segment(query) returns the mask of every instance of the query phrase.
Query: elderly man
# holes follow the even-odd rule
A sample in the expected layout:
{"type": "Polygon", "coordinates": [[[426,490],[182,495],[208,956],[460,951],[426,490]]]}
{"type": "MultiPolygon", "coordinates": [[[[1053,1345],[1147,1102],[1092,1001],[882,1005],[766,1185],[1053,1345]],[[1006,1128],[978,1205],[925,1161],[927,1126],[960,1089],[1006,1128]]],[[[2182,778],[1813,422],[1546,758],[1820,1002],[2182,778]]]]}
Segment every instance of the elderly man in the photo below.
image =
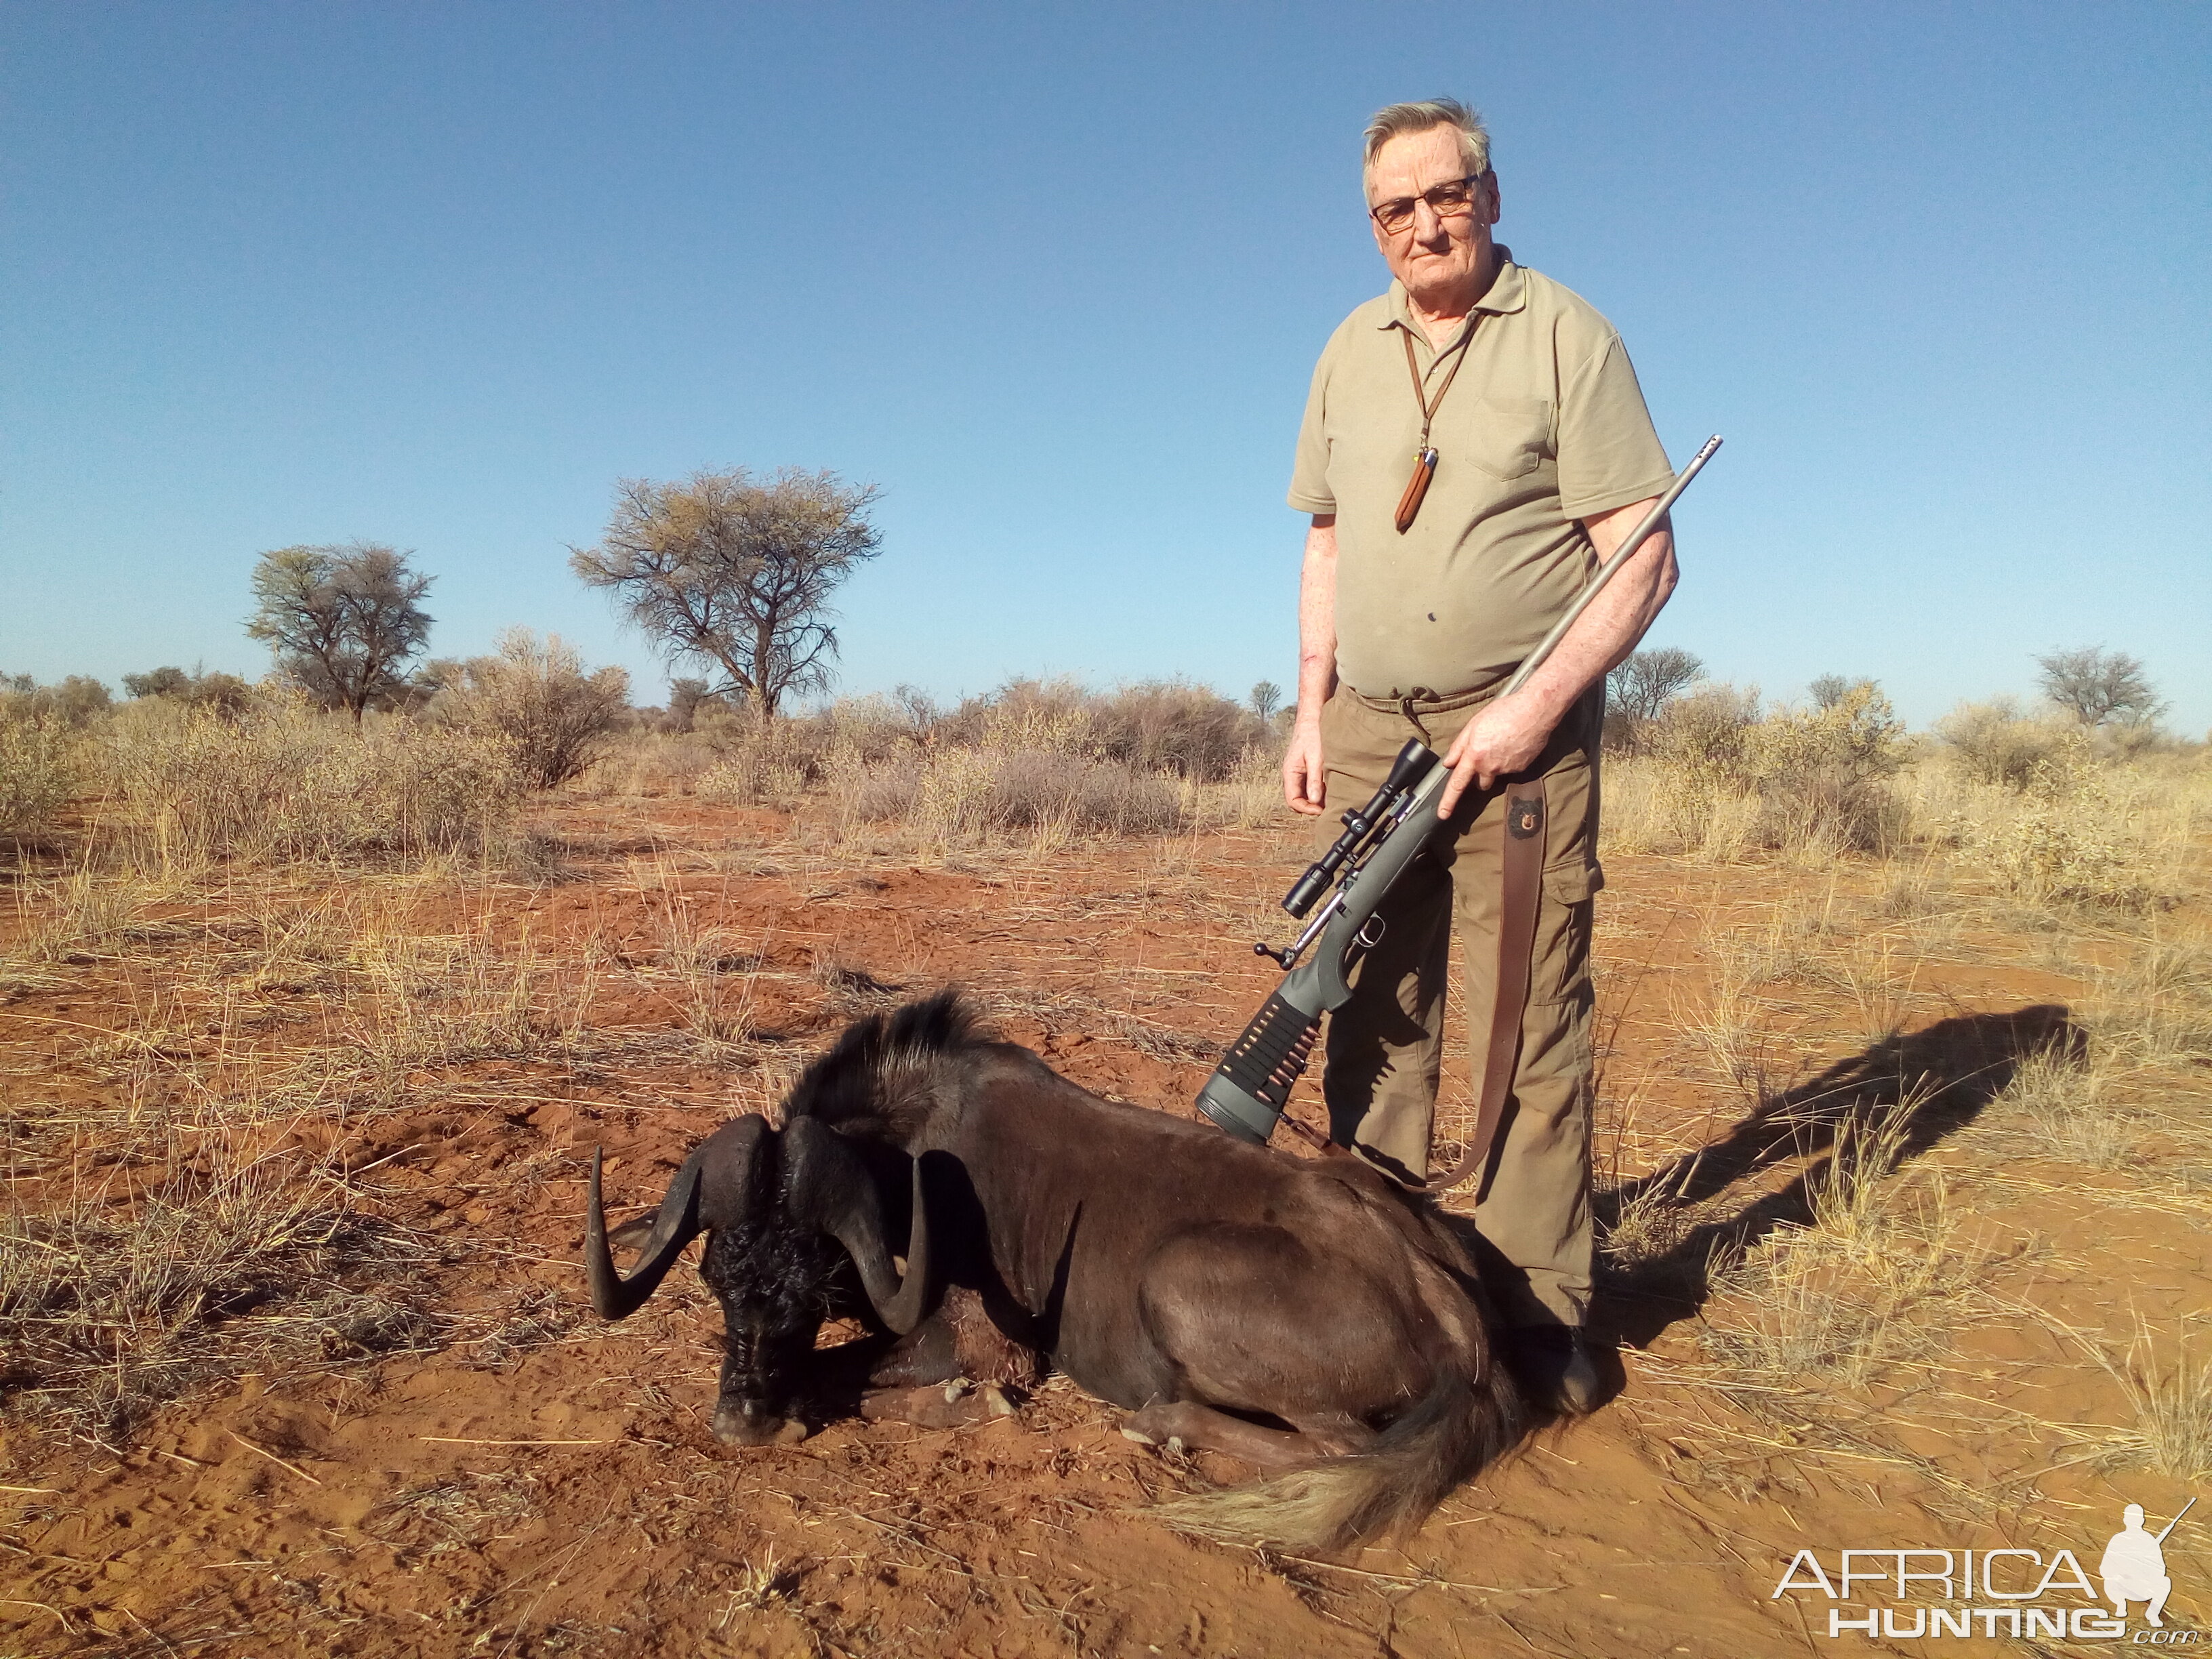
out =
{"type": "Polygon", "coordinates": [[[1438,807],[1453,829],[1390,895],[1382,939],[1361,963],[1353,1001],[1329,1021],[1323,1082],[1333,1139],[1410,1185],[1425,1178],[1453,926],[1465,942],[1470,1006],[1492,1010],[1498,981],[1505,799],[1498,781],[1542,792],[1542,866],[1518,1045],[1504,1039],[1512,1089],[1484,1170],[1476,1217],[1510,1333],[1503,1352],[1531,1395],[1564,1412],[1593,1408],[1604,1381],[1580,1339],[1591,1289],[1589,931],[1596,889],[1596,768],[1604,673],[1632,651],[1676,582],[1670,537],[1649,539],[1522,688],[1506,699],[1496,692],[1672,480],[1626,353],[1607,320],[1567,288],[1521,265],[1492,237],[1501,199],[1480,119],[1454,100],[1384,108],[1365,131],[1365,190],[1374,239],[1394,279],[1388,293],[1356,308],[1327,343],[1312,378],[1288,501],[1311,517],[1301,581],[1299,699],[1283,777],[1289,805],[1308,816],[1365,801],[1408,737],[1441,750],[1454,772],[1438,807]]]}

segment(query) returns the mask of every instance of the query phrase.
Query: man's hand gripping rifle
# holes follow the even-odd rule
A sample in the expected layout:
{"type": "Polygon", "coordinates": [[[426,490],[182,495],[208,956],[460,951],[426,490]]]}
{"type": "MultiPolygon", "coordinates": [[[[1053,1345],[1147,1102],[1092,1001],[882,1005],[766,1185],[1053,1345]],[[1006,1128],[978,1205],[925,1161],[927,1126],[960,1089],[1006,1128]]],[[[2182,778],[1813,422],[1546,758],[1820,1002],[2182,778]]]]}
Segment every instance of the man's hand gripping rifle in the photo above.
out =
{"type": "MultiPolygon", "coordinates": [[[[1201,1115],[1237,1137],[1260,1145],[1269,1140],[1293,1085],[1304,1071],[1323,1015],[1350,1000],[1352,965],[1381,939],[1380,904],[1407,867],[1423,852],[1441,826],[1435,805],[1450,771],[1419,740],[1407,742],[1382,786],[1365,805],[1344,814],[1345,832],[1286,895],[1282,907],[1295,919],[1312,918],[1291,944],[1279,950],[1255,944],[1255,951],[1277,960],[1285,977],[1228,1050],[1195,1102],[1201,1115]]],[[[1721,445],[1717,436],[1709,440],[1595,575],[1590,584],[1508,680],[1499,695],[1510,696],[1540,667],[1583,610],[1662,521],[1675,500],[1721,445]]]]}

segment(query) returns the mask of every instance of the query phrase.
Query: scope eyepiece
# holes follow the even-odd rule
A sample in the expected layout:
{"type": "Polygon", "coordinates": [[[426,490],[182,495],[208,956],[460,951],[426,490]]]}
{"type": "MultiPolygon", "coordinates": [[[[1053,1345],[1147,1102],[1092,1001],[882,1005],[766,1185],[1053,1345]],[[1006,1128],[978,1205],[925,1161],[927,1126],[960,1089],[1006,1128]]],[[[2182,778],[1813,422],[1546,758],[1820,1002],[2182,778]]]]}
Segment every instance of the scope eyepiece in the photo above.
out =
{"type": "Polygon", "coordinates": [[[1382,787],[1382,793],[1395,795],[1412,787],[1424,778],[1439,757],[1419,739],[1408,739],[1397,756],[1382,787]]]}

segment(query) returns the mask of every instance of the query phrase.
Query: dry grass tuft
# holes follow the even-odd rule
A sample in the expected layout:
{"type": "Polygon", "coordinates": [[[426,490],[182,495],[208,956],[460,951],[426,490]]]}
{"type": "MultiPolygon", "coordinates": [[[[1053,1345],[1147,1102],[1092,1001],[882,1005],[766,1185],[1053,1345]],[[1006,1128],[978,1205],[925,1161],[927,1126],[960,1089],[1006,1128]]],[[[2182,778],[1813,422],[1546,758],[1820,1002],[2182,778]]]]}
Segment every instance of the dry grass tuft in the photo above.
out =
{"type": "Polygon", "coordinates": [[[357,994],[346,1000],[352,1051],[361,1071],[383,1085],[374,1092],[391,1099],[400,1095],[405,1074],[418,1068],[490,1057],[516,1058],[530,1054],[554,1034],[553,1022],[543,1010],[550,976],[527,934],[512,953],[502,952],[479,929],[459,935],[415,931],[403,911],[380,906],[353,918],[344,959],[357,994]]]}
{"type": "Polygon", "coordinates": [[[1854,1036],[1869,1045],[1893,1038],[1904,1028],[1915,1000],[1917,973],[1887,932],[1875,935],[1870,942],[1830,954],[1814,971],[1814,976],[1835,987],[1850,1000],[1860,1018],[1854,1036]]]}
{"type": "Polygon", "coordinates": [[[2161,1366],[2146,1333],[2124,1368],[2114,1371],[2136,1414],[2135,1427],[2113,1440],[2112,1448],[2158,1473],[2194,1481],[2212,1474],[2212,1359],[2191,1360],[2185,1348],[2161,1366]]]}
{"type": "Polygon", "coordinates": [[[2191,1359],[2185,1338],[2177,1340],[2171,1358],[2161,1358],[2156,1335],[2138,1310],[2125,1352],[2116,1352],[2112,1346],[2057,1321],[2052,1321],[2084,1347],[2097,1364],[2118,1385],[2135,1417],[2132,1426],[2105,1434],[2097,1460],[2107,1467],[2134,1466],[2191,1482],[2212,1474],[2212,1360],[2191,1359]]]}
{"type": "Polygon", "coordinates": [[[638,731],[624,733],[610,741],[571,787],[576,793],[596,799],[619,797],[646,799],[689,796],[699,792],[701,781],[717,766],[717,752],[703,735],[694,732],[656,732],[638,731]]]}
{"type": "Polygon", "coordinates": [[[1768,1096],[1772,1067],[1763,1032],[1764,1008],[1757,989],[1777,976],[1776,962],[1756,932],[1747,931],[1716,935],[1705,951],[1713,969],[1710,990],[1697,1005],[1675,1006],[1674,1025],[1702,1050],[1711,1076],[1755,1108],[1768,1096]]]}
{"type": "Polygon", "coordinates": [[[729,1629],[732,1620],[740,1614],[764,1611],[789,1601],[797,1588],[799,1573],[781,1559],[771,1547],[757,1563],[742,1563],[713,1628],[719,1632],[729,1629]]]}
{"type": "Polygon", "coordinates": [[[214,1134],[142,1144],[99,1185],[77,1185],[60,1206],[36,1213],[12,1207],[0,1232],[0,1386],[12,1406],[103,1444],[115,1447],[149,1410],[250,1354],[255,1362],[299,1364],[413,1345],[427,1323],[413,1309],[349,1289],[342,1279],[395,1252],[395,1239],[354,1218],[336,1173],[292,1152],[257,1152],[214,1134]],[[146,1168],[158,1151],[167,1161],[146,1168]]]}
{"type": "Polygon", "coordinates": [[[2118,1169],[2140,1162],[2145,1124],[2140,1114],[2123,1104],[2117,1085],[2118,1073],[2107,1050],[2101,1048],[2093,1060],[2058,1049],[2032,1055],[2021,1061],[1991,1113],[1991,1128],[2011,1131],[2026,1141],[2030,1150],[2102,1171],[2118,1169]]]}
{"type": "Polygon", "coordinates": [[[1686,1201],[1680,1183],[1626,1184],[1627,1197],[1617,1196],[1625,1186],[1617,1170],[1608,1185],[1613,1194],[1613,1210],[1599,1235],[1598,1246],[1609,1264],[1629,1273],[1665,1261],[1692,1237],[1703,1218],[1698,1206],[1686,1201]]]}
{"type": "Polygon", "coordinates": [[[1907,1110],[1898,1110],[1879,1124],[1847,1126],[1824,1165],[1808,1178],[1812,1224],[1779,1228],[1742,1261],[1714,1275],[1715,1297],[1698,1340],[1707,1359],[1721,1370],[1771,1378],[1812,1375],[1856,1385],[1887,1362],[1927,1358],[1948,1345],[1996,1258],[1988,1243],[1968,1235],[1941,1171],[1918,1172],[1896,1183],[1888,1179],[1902,1152],[1907,1110]]]}
{"type": "Polygon", "coordinates": [[[2180,1069],[2212,1060],[2212,950],[2196,941],[2152,939],[2117,968],[2100,975],[2094,1017],[2100,1039],[2137,1065],[2180,1069]]]}
{"type": "Polygon", "coordinates": [[[677,1005],[685,1028],[703,1044],[719,1046],[745,1042],[754,1033],[753,1006],[757,981],[765,959],[762,951],[731,930],[700,915],[702,907],[681,893],[662,892],[653,917],[659,943],[652,981],[677,1005]]]}
{"type": "Polygon", "coordinates": [[[174,929],[148,921],[147,912],[155,905],[178,896],[175,884],[149,881],[129,873],[110,874],[87,864],[46,879],[27,879],[16,884],[14,904],[21,921],[7,960],[18,968],[63,966],[81,967],[113,957],[128,945],[164,937],[174,929]]]}
{"type": "Polygon", "coordinates": [[[1039,747],[960,747],[860,771],[842,803],[853,823],[900,823],[923,842],[945,847],[975,844],[995,833],[1049,831],[1061,837],[1090,834],[1158,834],[1181,828],[1186,817],[1182,793],[1172,780],[1118,762],[1039,747]]]}

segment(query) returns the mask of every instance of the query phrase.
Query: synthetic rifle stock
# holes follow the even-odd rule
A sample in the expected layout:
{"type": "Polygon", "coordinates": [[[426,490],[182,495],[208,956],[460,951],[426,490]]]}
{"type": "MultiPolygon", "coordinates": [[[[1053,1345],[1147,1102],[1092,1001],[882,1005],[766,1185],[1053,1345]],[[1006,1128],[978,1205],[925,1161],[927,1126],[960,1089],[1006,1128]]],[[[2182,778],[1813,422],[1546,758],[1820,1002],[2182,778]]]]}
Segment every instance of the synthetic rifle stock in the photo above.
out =
{"type": "MultiPolygon", "coordinates": [[[[1425,851],[1442,823],[1434,808],[1451,774],[1436,754],[1415,739],[1401,749],[1384,784],[1365,805],[1345,815],[1346,832],[1291,890],[1282,907],[1297,919],[1322,906],[1292,944],[1280,950],[1255,944],[1255,952],[1274,958],[1285,970],[1284,978],[1223,1057],[1196,1100],[1199,1113],[1234,1136],[1258,1145],[1268,1141],[1295,1083],[1304,1069],[1323,1016],[1350,1000],[1352,967],[1381,938],[1378,907],[1406,869],[1425,851]]],[[[1668,510],[1723,441],[1715,435],[1703,447],[1502,688],[1501,698],[1518,690],[1551,653],[1589,604],[1663,521],[1668,510]]]]}
{"type": "Polygon", "coordinates": [[[1313,866],[1283,903],[1294,916],[1304,915],[1324,890],[1328,901],[1294,943],[1280,951],[1255,945],[1285,968],[1285,978],[1232,1045],[1197,1098],[1200,1113],[1238,1138],[1262,1145],[1269,1139],[1293,1085],[1304,1069],[1323,1014],[1344,1005],[1352,994],[1347,975],[1358,954],[1381,937],[1364,933],[1382,899],[1411,861],[1424,850],[1438,824],[1432,806],[1449,774],[1433,752],[1417,741],[1408,741],[1394,765],[1393,776],[1409,772],[1413,779],[1393,793],[1386,787],[1363,812],[1346,815],[1350,828],[1328,858],[1313,866]]]}

